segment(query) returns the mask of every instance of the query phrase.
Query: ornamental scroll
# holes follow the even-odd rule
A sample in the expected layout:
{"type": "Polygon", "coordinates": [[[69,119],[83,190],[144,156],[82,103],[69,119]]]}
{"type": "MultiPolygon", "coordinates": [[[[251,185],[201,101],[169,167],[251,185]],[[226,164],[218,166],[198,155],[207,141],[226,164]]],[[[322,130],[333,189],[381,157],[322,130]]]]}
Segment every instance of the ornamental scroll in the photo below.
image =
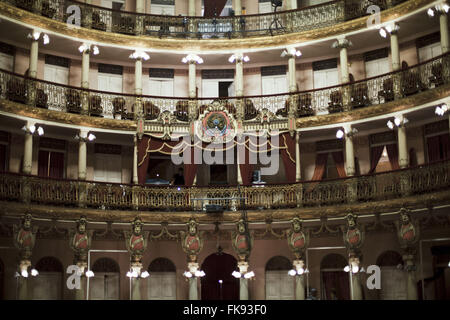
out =
{"type": "Polygon", "coordinates": [[[289,247],[293,253],[296,259],[299,260],[304,258],[305,251],[309,243],[309,233],[305,234],[303,230],[302,220],[296,217],[291,221],[292,225],[292,228],[288,230],[287,235],[287,240],[289,247]]]}
{"type": "Polygon", "coordinates": [[[130,258],[131,266],[142,267],[142,263],[141,262],[143,254],[146,249],[147,245],[148,232],[143,232],[143,224],[140,218],[138,216],[132,223],[132,232],[124,231],[125,239],[126,243],[126,247],[131,256],[130,258]]]}
{"type": "Polygon", "coordinates": [[[249,232],[247,224],[242,218],[236,223],[236,230],[232,234],[232,245],[234,250],[238,256],[239,262],[248,261],[253,245],[253,240],[249,232]]]}
{"type": "Polygon", "coordinates": [[[182,241],[182,245],[183,251],[187,254],[188,258],[188,262],[192,262],[193,263],[197,262],[197,257],[203,247],[203,240],[201,236],[204,234],[199,233],[198,228],[198,224],[195,220],[191,218],[187,225],[187,232],[181,231],[180,233],[182,241]]]}

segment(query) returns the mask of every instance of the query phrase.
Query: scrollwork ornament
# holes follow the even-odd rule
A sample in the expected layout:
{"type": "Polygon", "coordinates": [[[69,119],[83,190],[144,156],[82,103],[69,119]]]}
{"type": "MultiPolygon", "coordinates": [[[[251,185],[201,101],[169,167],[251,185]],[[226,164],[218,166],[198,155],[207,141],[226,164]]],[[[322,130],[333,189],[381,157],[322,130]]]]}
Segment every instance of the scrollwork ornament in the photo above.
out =
{"type": "Polygon", "coordinates": [[[87,255],[91,245],[93,230],[87,231],[87,220],[83,215],[77,222],[76,229],[70,231],[69,242],[70,248],[74,251],[75,255],[75,263],[87,263],[87,255]]]}
{"type": "Polygon", "coordinates": [[[364,237],[365,233],[362,226],[357,223],[357,216],[351,213],[346,216],[346,227],[342,227],[343,233],[343,239],[346,246],[350,254],[358,253],[364,242],[364,237]]]}
{"type": "Polygon", "coordinates": [[[38,230],[38,227],[32,225],[32,215],[28,213],[23,217],[21,226],[13,225],[14,241],[14,245],[19,250],[20,260],[31,260],[32,253],[35,243],[36,238],[36,234],[38,230]]]}
{"type": "Polygon", "coordinates": [[[143,224],[140,218],[136,217],[132,224],[132,232],[124,231],[126,246],[127,249],[130,254],[131,262],[133,264],[140,263],[144,252],[145,252],[147,245],[147,240],[149,232],[143,232],[143,224]]]}
{"type": "Polygon", "coordinates": [[[236,225],[236,230],[232,234],[232,245],[234,250],[238,256],[239,261],[248,261],[253,245],[253,239],[248,229],[247,223],[241,218],[236,225]]]}
{"type": "Polygon", "coordinates": [[[401,208],[399,212],[400,218],[399,220],[395,222],[397,230],[397,234],[400,244],[403,249],[407,249],[413,247],[415,243],[419,240],[420,236],[420,232],[419,227],[417,221],[411,219],[409,210],[405,208],[401,208]]]}
{"type": "Polygon", "coordinates": [[[180,236],[182,240],[181,244],[182,244],[183,251],[187,254],[188,258],[188,262],[197,262],[197,257],[203,247],[203,233],[198,231],[198,223],[192,217],[187,224],[187,232],[183,231],[180,232],[180,236]]]}
{"type": "Polygon", "coordinates": [[[303,229],[302,220],[296,217],[291,220],[292,228],[287,231],[287,240],[289,247],[297,260],[304,258],[304,253],[309,243],[309,232],[305,233],[303,229]]]}

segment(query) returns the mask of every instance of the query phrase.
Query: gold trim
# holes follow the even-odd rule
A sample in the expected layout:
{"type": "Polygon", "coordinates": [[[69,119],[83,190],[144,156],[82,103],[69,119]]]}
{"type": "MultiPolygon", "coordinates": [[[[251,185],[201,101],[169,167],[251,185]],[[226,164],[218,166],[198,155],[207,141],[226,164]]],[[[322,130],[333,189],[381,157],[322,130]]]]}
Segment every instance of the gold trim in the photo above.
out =
{"type": "MultiPolygon", "coordinates": [[[[150,48],[166,51],[175,51],[179,52],[194,51],[200,52],[225,50],[224,51],[243,49],[247,50],[283,46],[317,40],[324,38],[337,36],[367,28],[367,16],[352,20],[328,27],[296,33],[281,35],[248,38],[230,39],[199,40],[195,39],[160,39],[156,37],[142,36],[132,36],[83,28],[75,28],[71,27],[65,23],[40,16],[4,3],[0,1],[0,12],[7,17],[17,20],[34,27],[39,27],[57,33],[72,37],[94,42],[108,43],[127,48],[133,47],[140,48],[150,48]]],[[[417,10],[433,2],[429,0],[410,0],[399,5],[381,12],[381,23],[385,23],[417,10]]]]}

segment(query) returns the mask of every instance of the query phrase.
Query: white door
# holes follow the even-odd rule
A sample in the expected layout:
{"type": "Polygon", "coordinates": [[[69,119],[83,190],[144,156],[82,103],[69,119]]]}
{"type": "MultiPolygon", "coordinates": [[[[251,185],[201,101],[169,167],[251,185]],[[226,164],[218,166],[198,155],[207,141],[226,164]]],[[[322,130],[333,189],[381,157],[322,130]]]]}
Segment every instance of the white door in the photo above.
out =
{"type": "Polygon", "coordinates": [[[365,62],[366,78],[376,77],[377,76],[388,73],[390,72],[389,61],[387,57],[383,58],[365,62]]]}
{"type": "Polygon", "coordinates": [[[6,70],[12,72],[13,72],[14,62],[14,57],[11,55],[3,53],[0,53],[0,69],[6,70]]]}
{"type": "Polygon", "coordinates": [[[111,74],[103,73],[98,73],[98,90],[103,91],[117,93],[122,93],[122,87],[123,79],[122,75],[111,74]]]}
{"type": "Polygon", "coordinates": [[[212,79],[208,79],[206,80],[202,80],[202,97],[210,97],[215,98],[219,96],[219,80],[212,79]]]}
{"type": "Polygon", "coordinates": [[[160,15],[175,15],[175,7],[172,5],[171,5],[152,4],[151,5],[151,14],[160,15]]]}
{"type": "Polygon", "coordinates": [[[119,273],[112,273],[96,272],[94,277],[89,279],[90,293],[89,300],[119,300],[119,273]]]}
{"type": "Polygon", "coordinates": [[[428,60],[433,59],[433,58],[442,54],[442,50],[440,42],[439,42],[420,48],[419,49],[419,62],[427,61],[428,60]]]}
{"type": "Polygon", "coordinates": [[[174,83],[173,79],[154,79],[150,78],[149,83],[149,87],[148,94],[152,96],[156,96],[173,97],[174,93],[174,83]]]}
{"type": "Polygon", "coordinates": [[[406,286],[407,276],[406,272],[395,267],[381,267],[381,287],[380,298],[383,300],[406,300],[407,296],[407,288],[406,286]]]}
{"type": "Polygon", "coordinates": [[[61,273],[57,272],[40,272],[39,276],[32,278],[33,284],[33,300],[57,300],[61,299],[61,283],[62,277],[61,273]]]}
{"type": "Polygon", "coordinates": [[[51,82],[57,83],[59,84],[68,85],[69,79],[69,68],[53,65],[49,64],[45,64],[44,69],[44,80],[51,82]]]}
{"type": "Polygon", "coordinates": [[[117,183],[121,183],[122,168],[121,164],[122,160],[121,155],[104,154],[100,153],[95,153],[94,177],[94,181],[102,182],[117,183]]]}
{"type": "Polygon", "coordinates": [[[289,276],[287,270],[285,271],[266,271],[266,300],[294,300],[295,296],[294,277],[289,276]]]}
{"type": "Polygon", "coordinates": [[[287,80],[287,76],[285,75],[278,75],[276,76],[263,76],[262,79],[262,94],[265,95],[273,94],[286,93],[288,92],[287,87],[288,87],[287,80]]]}
{"type": "Polygon", "coordinates": [[[339,84],[338,70],[337,68],[332,68],[334,69],[328,69],[315,71],[313,72],[314,82],[314,89],[323,88],[331,86],[334,86],[339,84]]]}
{"type": "Polygon", "coordinates": [[[176,300],[176,272],[152,272],[148,280],[148,300],[176,300]]]}

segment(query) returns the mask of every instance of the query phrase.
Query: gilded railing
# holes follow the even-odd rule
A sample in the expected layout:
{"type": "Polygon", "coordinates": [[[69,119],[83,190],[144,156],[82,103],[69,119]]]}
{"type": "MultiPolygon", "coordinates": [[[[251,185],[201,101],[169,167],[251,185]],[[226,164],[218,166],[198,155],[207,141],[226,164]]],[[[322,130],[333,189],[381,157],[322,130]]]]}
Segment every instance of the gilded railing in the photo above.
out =
{"type": "Polygon", "coordinates": [[[134,120],[139,107],[146,121],[154,121],[165,111],[172,113],[179,122],[189,122],[189,102],[194,102],[196,113],[193,118],[204,112],[214,100],[220,100],[223,105],[230,113],[235,114],[240,106],[243,110],[244,120],[251,120],[256,118],[265,108],[281,119],[286,119],[291,107],[296,117],[303,117],[335,113],[371,106],[396,100],[443,85],[450,83],[450,52],[416,65],[393,72],[366,79],[325,88],[287,93],[257,96],[210,98],[162,97],[152,96],[141,96],[130,94],[105,92],[62,85],[41,80],[27,78],[4,70],[0,70],[0,98],[51,110],[73,113],[88,114],[92,116],[119,119],[134,120]]]}
{"type": "Polygon", "coordinates": [[[216,16],[211,18],[201,17],[175,16],[144,14],[115,10],[69,0],[0,0],[17,7],[51,19],[83,27],[102,31],[119,33],[131,35],[144,35],[175,38],[191,38],[204,39],[250,37],[301,32],[334,25],[338,23],[364,16],[369,14],[368,8],[374,5],[383,10],[394,6],[406,0],[382,0],[372,1],[350,0],[337,0],[289,11],[281,11],[263,14],[232,16],[216,16]]]}
{"type": "Polygon", "coordinates": [[[118,184],[70,180],[59,180],[8,173],[0,174],[0,200],[19,201],[41,204],[88,207],[106,210],[133,209],[155,211],[196,211],[205,210],[207,204],[221,205],[226,210],[238,210],[244,207],[248,209],[285,208],[307,206],[322,206],[384,200],[446,190],[450,189],[450,160],[393,171],[332,180],[308,181],[290,184],[235,186],[203,186],[186,187],[118,184]]]}

